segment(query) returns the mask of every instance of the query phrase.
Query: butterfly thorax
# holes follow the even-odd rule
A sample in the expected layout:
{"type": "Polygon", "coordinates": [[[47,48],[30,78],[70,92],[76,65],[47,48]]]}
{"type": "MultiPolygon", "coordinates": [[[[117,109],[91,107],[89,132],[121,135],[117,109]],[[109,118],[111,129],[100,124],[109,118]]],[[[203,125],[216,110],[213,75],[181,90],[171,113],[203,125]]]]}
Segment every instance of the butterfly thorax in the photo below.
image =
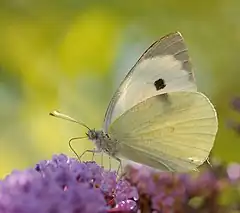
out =
{"type": "Polygon", "coordinates": [[[88,136],[89,140],[92,140],[95,144],[98,150],[106,153],[111,156],[114,156],[119,152],[120,148],[118,141],[110,137],[108,134],[101,130],[99,130],[91,129],[93,130],[89,130],[86,134],[88,136]]]}

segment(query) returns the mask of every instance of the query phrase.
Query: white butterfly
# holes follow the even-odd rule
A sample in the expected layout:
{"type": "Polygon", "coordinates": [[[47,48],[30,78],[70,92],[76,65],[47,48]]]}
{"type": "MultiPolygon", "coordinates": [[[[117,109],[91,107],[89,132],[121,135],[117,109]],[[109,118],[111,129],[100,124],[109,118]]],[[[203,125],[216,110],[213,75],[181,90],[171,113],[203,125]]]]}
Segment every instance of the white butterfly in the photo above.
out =
{"type": "Polygon", "coordinates": [[[126,159],[143,164],[165,171],[181,171],[194,170],[206,161],[214,144],[218,126],[217,114],[209,99],[203,94],[198,92],[194,78],[193,73],[186,46],[180,33],[176,32],[168,35],[155,42],[147,49],[127,75],[114,95],[106,111],[103,130],[97,131],[94,129],[90,129],[84,124],[56,111],[52,112],[51,115],[73,121],[79,123],[89,129],[86,137],[95,142],[98,152],[103,151],[117,160],[126,159]]]}

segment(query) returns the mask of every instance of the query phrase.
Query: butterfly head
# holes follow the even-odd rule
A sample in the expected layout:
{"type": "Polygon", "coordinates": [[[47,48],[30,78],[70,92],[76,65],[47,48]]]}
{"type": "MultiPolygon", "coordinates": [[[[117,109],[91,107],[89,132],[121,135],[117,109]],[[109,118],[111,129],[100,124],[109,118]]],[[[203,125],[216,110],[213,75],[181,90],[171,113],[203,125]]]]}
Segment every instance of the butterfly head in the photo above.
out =
{"type": "Polygon", "coordinates": [[[86,134],[90,141],[91,140],[97,140],[99,137],[99,131],[96,131],[95,129],[92,129],[88,130],[88,132],[86,134]]]}
{"type": "Polygon", "coordinates": [[[86,134],[89,140],[93,141],[95,145],[97,148],[97,150],[102,151],[112,156],[116,156],[115,155],[119,150],[118,141],[111,138],[110,137],[108,134],[101,130],[90,129],[86,134]]]}
{"type": "Polygon", "coordinates": [[[89,140],[93,141],[96,146],[98,150],[104,150],[104,140],[105,142],[104,137],[105,139],[104,135],[105,135],[103,131],[98,131],[94,129],[89,129],[87,133],[86,134],[89,140]]]}

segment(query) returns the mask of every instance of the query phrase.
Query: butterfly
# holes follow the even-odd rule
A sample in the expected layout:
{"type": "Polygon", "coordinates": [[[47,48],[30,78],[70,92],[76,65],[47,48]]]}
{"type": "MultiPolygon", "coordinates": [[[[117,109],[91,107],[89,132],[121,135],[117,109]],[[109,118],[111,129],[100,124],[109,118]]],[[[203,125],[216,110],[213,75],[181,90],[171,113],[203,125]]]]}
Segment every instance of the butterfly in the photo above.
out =
{"type": "Polygon", "coordinates": [[[50,113],[51,115],[73,121],[85,126],[88,130],[86,136],[95,143],[96,149],[91,152],[105,152],[110,156],[121,162],[121,159],[125,159],[142,164],[164,171],[180,172],[192,170],[195,170],[206,161],[213,147],[218,128],[218,122],[216,110],[208,98],[203,93],[198,92],[191,63],[189,57],[187,48],[183,38],[179,32],[174,32],[163,37],[151,45],[143,54],[126,76],[113,96],[106,111],[102,130],[91,129],[83,123],[72,118],[57,111],[50,113]]]}

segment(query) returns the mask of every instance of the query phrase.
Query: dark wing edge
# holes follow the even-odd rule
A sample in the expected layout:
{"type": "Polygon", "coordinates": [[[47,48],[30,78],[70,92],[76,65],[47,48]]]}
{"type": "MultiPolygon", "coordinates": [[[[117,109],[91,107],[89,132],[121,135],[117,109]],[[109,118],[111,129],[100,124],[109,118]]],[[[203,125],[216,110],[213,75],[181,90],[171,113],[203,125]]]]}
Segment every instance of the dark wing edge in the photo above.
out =
{"type": "Polygon", "coordinates": [[[180,32],[176,31],[177,32],[170,33],[162,37],[161,38],[150,45],[141,56],[135,64],[130,70],[120,84],[119,88],[117,89],[115,93],[114,93],[105,113],[104,119],[103,128],[105,132],[108,132],[108,128],[111,123],[112,113],[114,109],[115,104],[119,98],[121,94],[121,89],[126,81],[131,78],[131,76],[138,64],[142,61],[160,55],[167,55],[171,54],[178,60],[182,61],[185,66],[185,70],[190,72],[190,77],[193,82],[194,80],[194,75],[192,71],[192,66],[189,58],[188,51],[185,44],[184,40],[180,32]],[[177,45],[178,43],[182,45],[182,49],[178,52],[171,51],[170,49],[173,45],[177,45]],[[185,57],[180,55],[185,53],[185,57]]]}

